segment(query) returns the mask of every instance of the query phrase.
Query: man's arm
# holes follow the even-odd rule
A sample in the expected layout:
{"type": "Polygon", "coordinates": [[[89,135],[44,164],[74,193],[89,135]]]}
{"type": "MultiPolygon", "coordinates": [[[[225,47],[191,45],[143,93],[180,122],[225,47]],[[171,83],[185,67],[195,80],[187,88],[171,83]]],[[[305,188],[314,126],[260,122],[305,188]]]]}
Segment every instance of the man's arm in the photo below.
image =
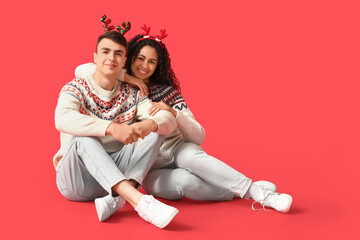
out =
{"type": "Polygon", "coordinates": [[[137,141],[141,136],[136,128],[132,126],[125,124],[118,124],[107,120],[103,120],[99,118],[82,114],[79,112],[80,104],[78,99],[68,94],[62,94],[59,98],[57,106],[55,112],[55,125],[58,131],[78,136],[101,136],[110,135],[119,141],[125,144],[130,144],[137,141]]]}
{"type": "Polygon", "coordinates": [[[106,135],[110,135],[116,139],[117,140],[125,144],[130,144],[137,141],[139,137],[140,138],[143,138],[149,134],[151,133],[149,132],[155,131],[153,126],[143,126],[146,130],[146,132],[139,131],[140,126],[137,127],[133,125],[111,123],[107,129],[106,131],[106,135]]]}
{"type": "Polygon", "coordinates": [[[174,131],[177,127],[177,125],[174,117],[170,112],[163,110],[157,112],[154,116],[150,116],[148,112],[152,105],[150,100],[146,98],[139,103],[137,107],[137,118],[142,121],[149,119],[153,120],[155,122],[157,126],[156,133],[162,134],[163,135],[167,135],[174,131]]]}
{"type": "Polygon", "coordinates": [[[55,126],[58,131],[78,136],[105,136],[106,130],[112,121],[109,121],[98,118],[92,116],[88,116],[80,113],[80,104],[79,99],[69,94],[61,93],[59,97],[55,112],[55,126]]]}

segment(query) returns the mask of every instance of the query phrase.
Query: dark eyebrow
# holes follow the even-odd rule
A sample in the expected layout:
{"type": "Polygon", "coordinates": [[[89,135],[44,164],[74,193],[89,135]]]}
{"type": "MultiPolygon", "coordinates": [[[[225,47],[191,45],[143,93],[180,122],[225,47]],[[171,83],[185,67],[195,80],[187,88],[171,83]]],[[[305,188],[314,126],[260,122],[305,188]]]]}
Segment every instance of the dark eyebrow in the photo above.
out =
{"type": "MultiPolygon", "coordinates": [[[[124,51],[122,50],[114,50],[114,52],[118,53],[121,52],[119,53],[124,53],[124,51]]],[[[111,49],[104,47],[102,48],[100,49],[102,50],[111,51],[111,49]]]]}
{"type": "MultiPolygon", "coordinates": [[[[147,58],[143,55],[139,53],[139,57],[140,56],[146,59],[147,58]]],[[[157,60],[153,58],[154,59],[149,59],[152,60],[157,61],[157,60]]]]}

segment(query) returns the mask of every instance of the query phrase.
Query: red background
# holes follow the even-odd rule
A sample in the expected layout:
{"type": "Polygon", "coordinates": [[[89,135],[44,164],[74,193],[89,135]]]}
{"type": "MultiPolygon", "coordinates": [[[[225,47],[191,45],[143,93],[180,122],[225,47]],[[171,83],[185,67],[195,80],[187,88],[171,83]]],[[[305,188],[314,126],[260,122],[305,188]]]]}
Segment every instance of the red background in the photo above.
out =
{"type": "Polygon", "coordinates": [[[210,1],[159,1],[155,0],[121,1],[14,1],[3,3],[1,9],[1,73],[2,133],[0,180],[1,184],[0,239],[103,239],[107,238],[130,239],[242,239],[358,239],[359,191],[359,79],[359,7],[356,1],[298,1],[276,0],[238,1],[234,0],[210,1]],[[56,188],[52,158],[59,146],[59,136],[54,126],[54,111],[59,91],[64,84],[72,79],[76,65],[92,61],[96,38],[104,31],[99,20],[104,13],[116,24],[130,20],[133,26],[127,37],[141,33],[140,26],[145,23],[152,28],[151,32],[156,35],[162,27],[170,34],[164,41],[170,52],[174,69],[181,82],[184,97],[197,119],[206,128],[207,136],[203,146],[207,152],[221,159],[254,180],[267,179],[277,184],[279,191],[291,194],[295,198],[289,214],[258,212],[251,211],[251,201],[238,199],[230,202],[198,202],[187,199],[174,202],[166,201],[179,209],[180,213],[164,231],[142,221],[128,205],[103,224],[98,221],[93,203],[76,203],[64,199],[56,188]]]}

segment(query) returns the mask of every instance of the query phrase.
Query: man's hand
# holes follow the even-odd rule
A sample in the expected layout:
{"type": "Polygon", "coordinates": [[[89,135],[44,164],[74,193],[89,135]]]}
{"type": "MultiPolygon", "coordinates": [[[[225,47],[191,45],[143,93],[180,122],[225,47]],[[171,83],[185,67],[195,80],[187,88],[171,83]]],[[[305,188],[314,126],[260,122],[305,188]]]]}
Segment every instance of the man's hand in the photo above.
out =
{"type": "Polygon", "coordinates": [[[149,115],[153,116],[158,112],[161,110],[165,110],[168,111],[173,114],[173,115],[176,119],[177,113],[178,112],[163,102],[152,102],[152,106],[150,107],[149,112],[148,110],[149,115]]]}
{"type": "Polygon", "coordinates": [[[151,119],[148,119],[143,121],[135,123],[129,125],[135,128],[135,132],[137,133],[139,137],[143,139],[145,137],[151,133],[151,132],[155,132],[157,130],[158,126],[155,121],[151,119]]]}
{"type": "Polygon", "coordinates": [[[134,126],[130,125],[124,124],[111,123],[108,127],[106,131],[106,135],[110,135],[114,137],[117,140],[125,144],[125,145],[130,144],[137,141],[140,136],[137,132],[137,130],[134,126]]]}

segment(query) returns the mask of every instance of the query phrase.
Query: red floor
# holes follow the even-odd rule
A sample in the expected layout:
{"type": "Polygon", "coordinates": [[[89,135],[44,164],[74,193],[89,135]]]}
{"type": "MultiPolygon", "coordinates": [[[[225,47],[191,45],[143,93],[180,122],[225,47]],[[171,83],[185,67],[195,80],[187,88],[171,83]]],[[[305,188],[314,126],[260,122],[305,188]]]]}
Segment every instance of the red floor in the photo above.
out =
{"type": "Polygon", "coordinates": [[[38,0],[25,2],[15,0],[0,9],[3,20],[1,24],[1,99],[2,107],[0,177],[1,188],[0,207],[0,239],[69,239],[73,240],[128,239],[260,239],[359,239],[359,195],[360,98],[359,69],[360,43],[359,24],[360,20],[358,1],[289,1],[285,0],[267,1],[241,1],[235,0],[213,1],[117,1],[64,1],[58,2],[38,0]],[[96,37],[103,32],[99,18],[106,13],[115,25],[130,20],[133,28],[126,37],[141,33],[140,25],[146,23],[155,36],[161,28],[166,28],[169,35],[164,41],[168,47],[175,71],[181,83],[184,97],[196,118],[207,129],[204,149],[254,180],[268,180],[277,184],[279,192],[290,193],[295,198],[289,214],[251,210],[252,201],[239,199],[229,202],[198,202],[187,199],[179,201],[165,201],[181,211],[166,229],[161,230],[145,222],[127,205],[103,224],[98,221],[93,203],[71,202],[62,197],[56,187],[52,158],[59,146],[59,136],[54,126],[54,111],[61,86],[72,79],[76,65],[92,61],[96,37]]]}
{"type": "MultiPolygon", "coordinates": [[[[351,181],[351,174],[355,174],[357,170],[348,165],[346,160],[341,163],[341,168],[328,163],[337,160],[334,156],[318,154],[312,157],[305,154],[297,160],[295,155],[292,160],[298,164],[284,164],[290,157],[290,153],[274,154],[268,147],[264,146],[261,150],[264,157],[271,156],[271,163],[264,161],[260,161],[256,164],[244,164],[248,170],[248,176],[253,175],[254,180],[267,179],[277,183],[279,192],[285,192],[291,194],[294,199],[293,206],[288,214],[261,211],[256,212],[251,209],[252,200],[244,200],[238,199],[228,202],[199,202],[188,199],[184,199],[180,201],[163,201],[178,208],[180,212],[167,228],[161,230],[142,220],[128,204],[104,223],[98,222],[93,202],[80,203],[68,201],[60,195],[55,186],[55,174],[48,161],[40,160],[36,164],[44,164],[34,174],[30,173],[32,163],[25,164],[29,169],[28,173],[23,174],[21,190],[14,194],[13,190],[9,190],[12,194],[2,198],[3,215],[2,226],[6,226],[1,232],[10,239],[25,239],[29,238],[44,239],[98,239],[110,237],[134,239],[142,239],[150,237],[156,239],[182,239],[186,237],[192,239],[250,238],[261,239],[357,239],[356,223],[359,212],[356,183],[351,181]],[[323,165],[310,165],[314,161],[322,161],[323,165]]],[[[245,152],[255,152],[260,146],[250,149],[245,152]]],[[[251,157],[241,154],[246,160],[251,157]]],[[[234,163],[236,168],[241,163],[234,163]]]]}

